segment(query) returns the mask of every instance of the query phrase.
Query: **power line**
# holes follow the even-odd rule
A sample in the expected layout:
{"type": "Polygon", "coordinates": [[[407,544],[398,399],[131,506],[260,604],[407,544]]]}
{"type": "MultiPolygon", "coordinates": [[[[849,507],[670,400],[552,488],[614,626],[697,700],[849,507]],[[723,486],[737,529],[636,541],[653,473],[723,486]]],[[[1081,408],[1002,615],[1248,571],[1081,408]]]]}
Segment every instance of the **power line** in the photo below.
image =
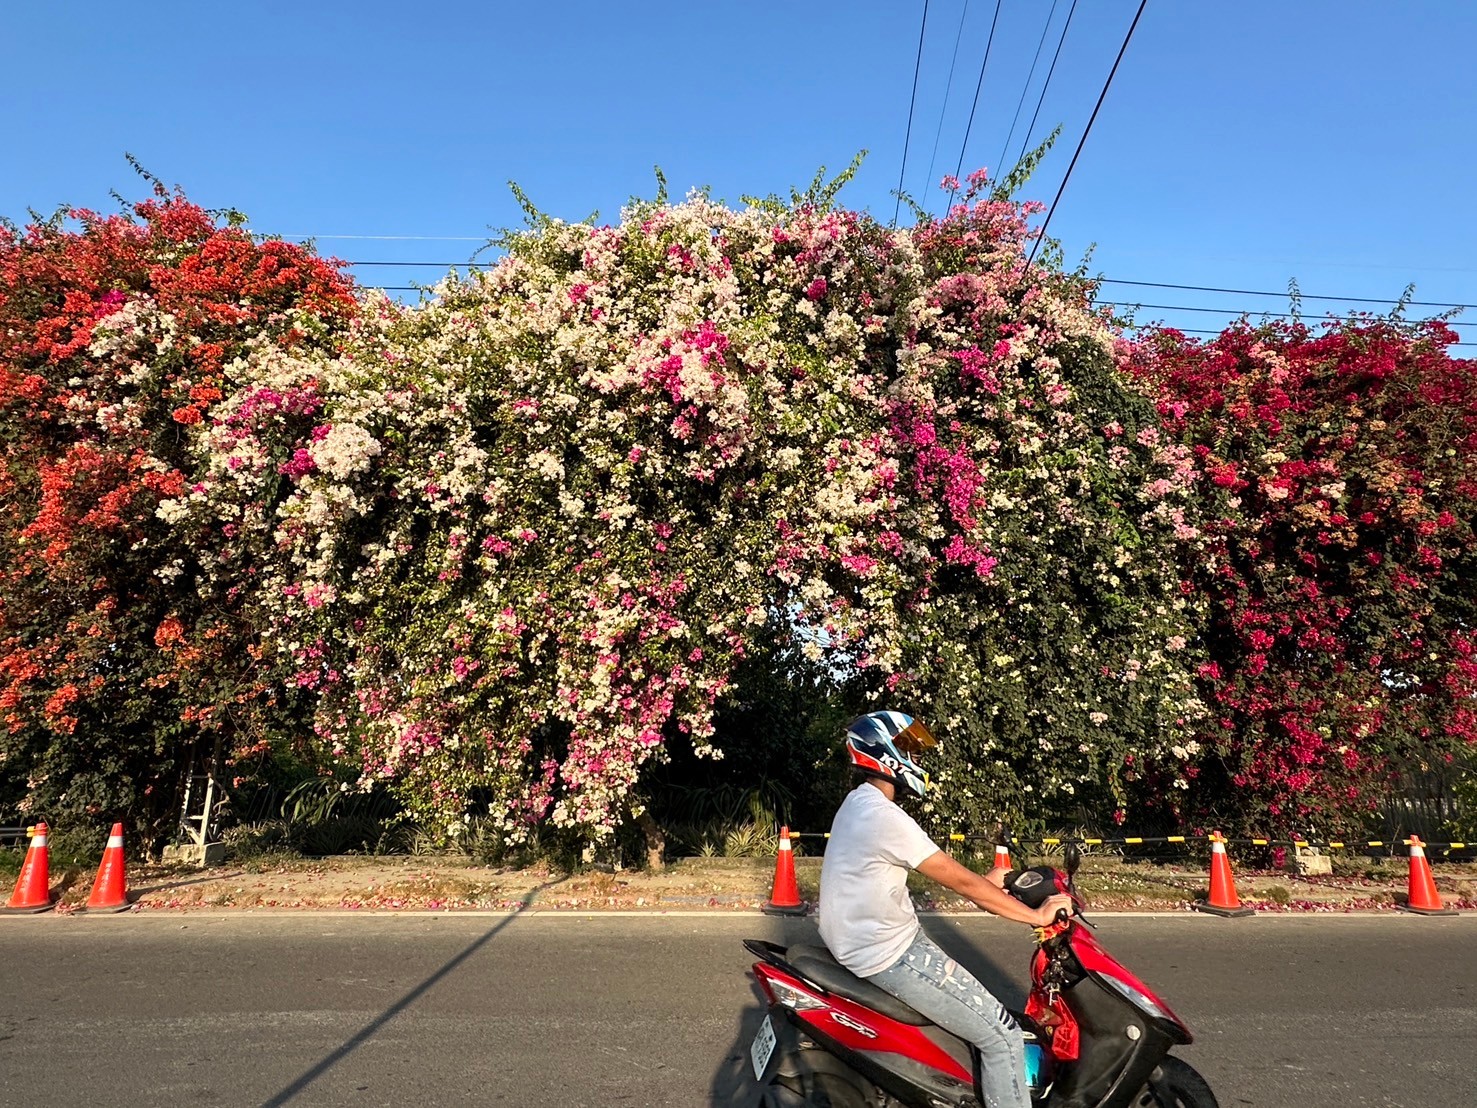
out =
{"type": "Polygon", "coordinates": [[[941,108],[935,139],[928,169],[925,188],[932,187],[934,170],[941,134],[952,89],[952,82],[964,25],[968,13],[969,0],[965,0],[958,28],[956,30],[956,40],[954,45],[943,104],[941,108]]]}
{"type": "Polygon", "coordinates": [[[1038,45],[1025,81],[1011,125],[996,162],[992,167],[998,180],[1005,176],[1004,159],[1011,141],[1043,47],[1059,0],[1053,0],[1039,40],[1038,45]]]}
{"type": "MultiPolygon", "coordinates": [[[[1465,266],[1416,266],[1400,263],[1373,263],[1296,259],[1229,257],[1208,259],[1213,261],[1241,263],[1252,262],[1265,264],[1362,269],[1416,270],[1426,272],[1474,273],[1477,267],[1465,266]]],[[[375,241],[404,241],[469,242],[488,243],[489,236],[389,235],[342,234],[282,234],[262,232],[250,232],[279,240],[320,240],[325,239],[375,241]]],[[[460,265],[467,263],[425,263],[360,262],[351,264],[369,265],[373,264],[460,265]]]]}
{"type": "MultiPolygon", "coordinates": [[[[1094,279],[1098,284],[1179,290],[1286,299],[1291,294],[1287,291],[1252,290],[1104,277],[1094,279]]],[[[350,260],[342,263],[350,267],[402,267],[450,269],[466,267],[469,262],[381,260],[350,260]]],[[[1394,305],[1402,302],[1397,298],[1383,298],[1309,293],[1298,290],[1296,298],[1306,301],[1330,301],[1394,305]]],[[[1473,309],[1476,305],[1451,302],[1434,302],[1410,300],[1405,302],[1408,306],[1456,309],[1473,309]]],[[[1174,308],[1180,306],[1166,305],[1139,305],[1145,307],[1174,308]]]]}
{"type": "Polygon", "coordinates": [[[1024,157],[1026,152],[1055,70],[1078,0],[1073,0],[1056,47],[1052,61],[1029,126],[1028,126],[1020,153],[1017,155],[1016,164],[1024,157]]]}
{"type": "Polygon", "coordinates": [[[1001,0],[997,0],[986,47],[979,74],[969,117],[954,174],[956,184],[950,193],[949,205],[952,206],[953,197],[957,191],[958,176],[962,169],[962,165],[977,106],[978,100],[992,45],[1001,5],[1001,0]]]}
{"type": "Polygon", "coordinates": [[[908,152],[911,136],[911,127],[916,99],[916,95],[925,35],[928,9],[928,0],[924,0],[923,12],[920,30],[910,102],[902,161],[895,205],[895,211],[892,225],[896,226],[904,180],[908,152]]]}
{"type": "MultiPolygon", "coordinates": [[[[1228,308],[1120,302],[1114,301],[1097,301],[1097,304],[1134,309],[1145,309],[1205,313],[1239,316],[1248,316],[1253,315],[1289,319],[1301,318],[1308,313],[1281,312],[1242,308],[1228,308]]],[[[1458,327],[1477,327],[1477,322],[1445,321],[1447,326],[1458,327]]]]}
{"type": "MultiPolygon", "coordinates": [[[[1212,336],[1218,336],[1223,334],[1224,330],[1211,330],[1187,328],[1172,327],[1164,329],[1174,330],[1184,334],[1212,336]]],[[[1446,345],[1457,347],[1477,347],[1477,342],[1457,342],[1446,345]]],[[[1158,325],[1133,325],[1132,329],[1137,330],[1151,329],[1158,325]]]]}
{"type": "MultiPolygon", "coordinates": [[[[1242,263],[1250,261],[1262,264],[1305,266],[1313,268],[1346,268],[1359,269],[1372,268],[1424,272],[1446,272],[1469,273],[1477,270],[1466,267],[1438,267],[1393,263],[1364,264],[1302,259],[1296,260],[1230,258],[1226,259],[1211,258],[1202,260],[1242,263]]],[[[404,266],[428,268],[435,267],[462,267],[472,263],[466,260],[450,262],[394,261],[366,261],[348,261],[343,264],[354,266],[404,266]]],[[[1218,291],[1239,292],[1250,295],[1286,296],[1287,292],[1261,293],[1246,293],[1242,290],[1203,289],[1198,286],[1183,286],[1146,282],[1121,281],[1108,283],[1142,284],[1154,287],[1183,288],[1201,291],[1218,291]]],[[[469,237],[412,236],[394,236],[406,239],[426,238],[430,240],[469,241],[486,242],[483,238],[469,237]]],[[[388,238],[392,236],[337,236],[349,238],[388,238]]],[[[303,238],[327,238],[336,236],[296,236],[303,238]]],[[[1395,303],[1394,299],[1376,300],[1374,302],[1395,303]]],[[[1316,297],[1300,294],[1305,299],[1329,299],[1316,297]]],[[[1467,308],[1472,305],[1436,305],[1467,308]]],[[[1345,298],[1366,301],[1372,298],[1345,298]]],[[[285,239],[292,236],[274,236],[285,239]]]]}
{"type": "MultiPolygon", "coordinates": [[[[1286,298],[1290,295],[1287,291],[1273,292],[1122,279],[1100,278],[1097,283],[1104,284],[1123,285],[1242,295],[1286,298]]],[[[1297,290],[1296,297],[1302,300],[1324,300],[1361,303],[1390,304],[1400,303],[1398,299],[1361,297],[1341,295],[1314,295],[1297,290]]],[[[1416,301],[1404,301],[1410,306],[1465,309],[1475,307],[1470,304],[1416,301]]]]}
{"type": "MultiPolygon", "coordinates": [[[[1199,306],[1147,304],[1121,305],[1111,302],[1098,302],[1115,306],[1125,306],[1158,310],[1205,312],[1242,316],[1247,315],[1273,316],[1279,318],[1294,318],[1291,313],[1269,312],[1235,309],[1208,308],[1199,306]]],[[[425,292],[424,286],[366,286],[389,292],[425,292]]],[[[1209,330],[1173,327],[1181,333],[1212,336],[1222,334],[1224,330],[1209,330]]],[[[1148,329],[1160,325],[1156,323],[1130,323],[1123,326],[1136,330],[1148,329]]],[[[1445,325],[1453,327],[1477,327],[1477,321],[1471,322],[1445,321],[1445,325]]],[[[1459,341],[1448,345],[1459,347],[1477,347],[1477,341],[1459,341]]],[[[1362,298],[1332,297],[1304,297],[1310,299],[1358,300],[1362,298]]],[[[1169,287],[1185,288],[1189,286],[1159,286],[1149,282],[1118,282],[1169,287]]],[[[379,263],[384,264],[429,265],[437,263],[379,263]]],[[[1365,301],[1383,303],[1398,303],[1395,301],[1365,301]]],[[[1268,293],[1255,295],[1283,295],[1268,293]]],[[[345,263],[351,265],[372,263],[345,263]]],[[[1211,291],[1231,291],[1227,290],[1206,290],[1211,291]]]]}
{"type": "Polygon", "coordinates": [[[488,236],[397,235],[335,234],[317,234],[313,235],[293,234],[275,234],[270,237],[286,240],[290,239],[305,240],[329,239],[342,240],[409,241],[461,241],[484,242],[488,241],[488,236]]]}
{"type": "Polygon", "coordinates": [[[1141,0],[1140,4],[1111,69],[1071,161],[1040,229],[1028,260],[1028,265],[1033,261],[1040,244],[1045,238],[1045,231],[1059,202],[1093,125],[1140,18],[1148,0],[1141,0]]]}

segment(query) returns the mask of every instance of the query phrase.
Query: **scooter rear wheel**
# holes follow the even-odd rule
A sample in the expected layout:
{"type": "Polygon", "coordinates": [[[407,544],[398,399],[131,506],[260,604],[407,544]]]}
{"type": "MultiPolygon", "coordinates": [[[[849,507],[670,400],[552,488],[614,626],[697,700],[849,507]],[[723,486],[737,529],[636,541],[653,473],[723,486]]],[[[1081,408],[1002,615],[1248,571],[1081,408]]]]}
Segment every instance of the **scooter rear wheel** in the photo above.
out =
{"type": "Polygon", "coordinates": [[[1189,1064],[1170,1055],[1164,1059],[1150,1080],[1147,1088],[1136,1103],[1145,1108],[1218,1108],[1218,1103],[1206,1080],[1189,1064]]]}
{"type": "Polygon", "coordinates": [[[807,1087],[799,1088],[800,1082],[782,1078],[766,1089],[761,1104],[763,1108],[868,1108],[869,1101],[854,1085],[842,1078],[830,1074],[820,1073],[814,1075],[805,1083],[807,1087]]]}

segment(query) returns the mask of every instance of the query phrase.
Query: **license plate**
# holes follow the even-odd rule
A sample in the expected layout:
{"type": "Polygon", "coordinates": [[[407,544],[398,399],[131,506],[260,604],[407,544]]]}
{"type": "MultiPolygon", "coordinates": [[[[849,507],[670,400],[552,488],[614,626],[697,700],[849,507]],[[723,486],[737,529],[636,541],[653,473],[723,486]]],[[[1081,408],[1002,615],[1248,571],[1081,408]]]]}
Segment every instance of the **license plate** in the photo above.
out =
{"type": "Polygon", "coordinates": [[[776,1045],[776,1037],[770,1016],[766,1015],[750,1048],[751,1061],[755,1074],[756,1080],[762,1080],[765,1071],[776,1045]]]}

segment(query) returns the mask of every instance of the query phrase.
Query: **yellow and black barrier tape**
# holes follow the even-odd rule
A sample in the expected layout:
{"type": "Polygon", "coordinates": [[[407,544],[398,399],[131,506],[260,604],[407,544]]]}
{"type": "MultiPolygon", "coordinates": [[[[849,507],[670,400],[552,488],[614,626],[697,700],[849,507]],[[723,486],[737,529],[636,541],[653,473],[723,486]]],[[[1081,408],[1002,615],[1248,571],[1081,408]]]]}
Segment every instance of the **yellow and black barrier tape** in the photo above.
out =
{"type": "MultiPolygon", "coordinates": [[[[971,843],[1014,846],[1018,844],[1025,845],[1060,846],[1071,843],[1081,846],[1102,846],[1180,844],[1212,840],[1214,832],[1162,836],[1084,837],[1053,836],[1031,837],[974,835],[950,831],[947,839],[953,843],[971,843]]],[[[1288,846],[1300,849],[1330,850],[1409,847],[1415,840],[1411,837],[1375,840],[1288,838],[1255,837],[1233,838],[1221,836],[1221,841],[1229,845],[1248,845],[1265,847],[1288,846]]],[[[1426,850],[1459,851],[1477,848],[1477,842],[1454,841],[1442,842],[1419,839],[1420,845],[1426,850]]],[[[830,838],[829,832],[792,832],[790,838],[830,838]]]]}

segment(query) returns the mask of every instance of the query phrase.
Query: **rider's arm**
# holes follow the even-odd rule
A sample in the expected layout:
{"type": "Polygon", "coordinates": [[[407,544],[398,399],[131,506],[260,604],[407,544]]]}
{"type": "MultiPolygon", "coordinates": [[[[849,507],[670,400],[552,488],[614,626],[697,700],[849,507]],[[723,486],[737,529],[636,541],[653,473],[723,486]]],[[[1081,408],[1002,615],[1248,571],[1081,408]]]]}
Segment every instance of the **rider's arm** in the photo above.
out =
{"type": "Polygon", "coordinates": [[[1045,926],[1052,922],[1058,909],[1070,906],[1070,899],[1064,896],[1054,896],[1038,909],[1033,909],[1012,897],[986,876],[972,871],[941,850],[927,857],[916,867],[918,872],[975,903],[978,907],[1007,919],[1034,926],[1045,926]]]}

